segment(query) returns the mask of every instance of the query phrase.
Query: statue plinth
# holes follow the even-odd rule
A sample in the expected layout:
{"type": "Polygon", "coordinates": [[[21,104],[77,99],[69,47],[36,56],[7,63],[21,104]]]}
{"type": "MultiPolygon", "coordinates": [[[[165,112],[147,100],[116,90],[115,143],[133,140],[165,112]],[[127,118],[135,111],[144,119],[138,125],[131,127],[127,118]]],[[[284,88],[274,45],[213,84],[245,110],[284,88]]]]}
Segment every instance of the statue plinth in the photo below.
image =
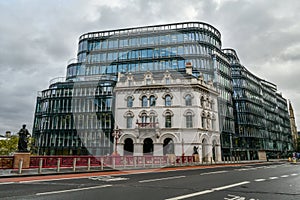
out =
{"type": "Polygon", "coordinates": [[[14,169],[18,169],[19,167],[20,161],[23,160],[22,169],[28,169],[30,165],[30,152],[17,152],[15,153],[14,154],[14,158],[13,167],[14,169]]]}
{"type": "Polygon", "coordinates": [[[199,162],[200,161],[199,156],[199,154],[193,154],[193,161],[195,162],[199,162]]]}

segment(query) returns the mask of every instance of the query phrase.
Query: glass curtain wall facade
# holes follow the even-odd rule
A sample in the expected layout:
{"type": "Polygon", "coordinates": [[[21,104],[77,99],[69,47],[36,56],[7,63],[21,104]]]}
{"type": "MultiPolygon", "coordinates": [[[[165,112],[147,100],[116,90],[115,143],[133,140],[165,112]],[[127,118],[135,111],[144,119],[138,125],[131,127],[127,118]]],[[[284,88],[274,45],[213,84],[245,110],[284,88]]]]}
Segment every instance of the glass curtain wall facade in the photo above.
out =
{"type": "MultiPolygon", "coordinates": [[[[201,75],[206,82],[212,81],[220,94],[218,98],[219,114],[221,137],[221,143],[223,155],[228,155],[232,153],[234,130],[234,122],[232,96],[233,90],[232,86],[231,69],[229,59],[221,50],[221,35],[219,31],[209,24],[198,22],[187,22],[185,23],[180,23],[151,26],[86,33],[80,36],[79,40],[77,58],[67,66],[66,82],[72,81],[74,83],[97,80],[104,76],[117,77],[117,73],[131,73],[152,71],[163,72],[167,70],[174,70],[181,71],[185,70],[186,63],[192,63],[192,74],[197,77],[201,75]]],[[[37,132],[47,132],[47,128],[41,127],[33,131],[37,132]]],[[[36,117],[40,114],[37,112],[36,117]]]]}
{"type": "Polygon", "coordinates": [[[278,93],[276,85],[261,79],[250,72],[243,66],[241,65],[236,52],[232,49],[225,49],[223,50],[230,59],[232,71],[233,85],[234,94],[233,95],[236,135],[235,133],[234,146],[235,154],[243,159],[258,159],[258,151],[266,151],[268,156],[274,158],[279,156],[283,156],[292,150],[291,143],[291,131],[289,127],[289,117],[287,103],[286,99],[282,97],[282,95],[278,93]]]}
{"type": "Polygon", "coordinates": [[[56,80],[58,82],[51,84],[49,88],[41,92],[37,99],[33,132],[33,137],[35,138],[34,147],[34,153],[41,155],[106,155],[111,153],[113,145],[113,138],[111,135],[114,125],[113,110],[113,88],[116,82],[113,80],[106,80],[78,82],[60,82],[56,80]]]}

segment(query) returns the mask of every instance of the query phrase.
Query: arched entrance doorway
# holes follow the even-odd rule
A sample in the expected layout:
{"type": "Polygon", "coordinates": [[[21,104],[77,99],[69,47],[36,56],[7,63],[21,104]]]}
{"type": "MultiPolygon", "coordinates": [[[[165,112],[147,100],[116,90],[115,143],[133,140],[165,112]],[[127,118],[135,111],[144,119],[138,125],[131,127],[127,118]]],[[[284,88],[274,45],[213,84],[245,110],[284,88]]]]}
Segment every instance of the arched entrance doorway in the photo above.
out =
{"type": "Polygon", "coordinates": [[[146,155],[144,154],[148,155],[152,155],[153,153],[153,140],[151,138],[147,138],[144,140],[143,149],[143,154],[146,155]]]}
{"type": "Polygon", "coordinates": [[[208,162],[208,156],[207,145],[207,141],[208,140],[204,139],[202,141],[202,158],[203,162],[208,162]]]}
{"type": "Polygon", "coordinates": [[[212,157],[215,162],[216,160],[216,141],[214,140],[212,144],[212,157]]]}
{"type": "Polygon", "coordinates": [[[126,140],[125,138],[124,145],[124,155],[132,155],[134,150],[133,140],[131,138],[127,138],[126,140]]]}
{"type": "Polygon", "coordinates": [[[169,154],[174,154],[174,143],[172,139],[170,138],[166,138],[165,140],[164,138],[163,145],[163,153],[164,155],[169,154]]]}

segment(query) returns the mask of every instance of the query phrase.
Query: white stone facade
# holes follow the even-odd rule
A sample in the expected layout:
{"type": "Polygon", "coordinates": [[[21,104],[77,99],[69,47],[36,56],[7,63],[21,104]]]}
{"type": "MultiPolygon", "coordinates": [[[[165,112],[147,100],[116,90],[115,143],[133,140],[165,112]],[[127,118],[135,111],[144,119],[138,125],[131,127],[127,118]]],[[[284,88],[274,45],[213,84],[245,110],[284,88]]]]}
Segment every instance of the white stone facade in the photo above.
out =
{"type": "Polygon", "coordinates": [[[217,98],[218,94],[211,83],[206,84],[203,80],[193,77],[188,70],[183,74],[174,71],[157,74],[148,73],[135,75],[129,74],[119,76],[119,80],[115,88],[115,117],[116,125],[120,130],[120,135],[117,141],[117,150],[120,155],[128,155],[141,156],[147,154],[158,156],[169,154],[191,156],[194,152],[194,148],[198,148],[200,161],[210,161],[211,157],[215,161],[221,161],[220,135],[219,128],[217,98]]]}

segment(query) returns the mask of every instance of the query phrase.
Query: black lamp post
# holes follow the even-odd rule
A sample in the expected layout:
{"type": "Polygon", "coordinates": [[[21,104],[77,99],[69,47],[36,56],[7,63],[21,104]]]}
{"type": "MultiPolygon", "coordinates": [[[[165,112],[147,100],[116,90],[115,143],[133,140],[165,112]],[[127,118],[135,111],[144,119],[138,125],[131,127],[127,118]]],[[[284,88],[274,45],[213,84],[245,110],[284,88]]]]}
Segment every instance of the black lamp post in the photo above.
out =
{"type": "Polygon", "coordinates": [[[121,132],[121,131],[118,127],[117,125],[116,130],[115,128],[112,134],[113,137],[114,135],[114,150],[113,155],[118,155],[117,149],[117,145],[119,137],[122,135],[121,132]]]}

